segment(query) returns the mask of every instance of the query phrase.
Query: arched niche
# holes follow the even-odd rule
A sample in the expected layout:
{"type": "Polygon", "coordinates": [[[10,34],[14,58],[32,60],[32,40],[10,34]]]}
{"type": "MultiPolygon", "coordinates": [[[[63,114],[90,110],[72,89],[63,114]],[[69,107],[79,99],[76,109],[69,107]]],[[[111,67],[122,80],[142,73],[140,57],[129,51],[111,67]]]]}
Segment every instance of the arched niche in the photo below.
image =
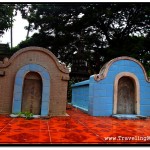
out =
{"type": "Polygon", "coordinates": [[[140,89],[139,82],[137,78],[133,73],[127,72],[121,72],[116,76],[114,84],[114,103],[113,114],[118,114],[122,113],[129,114],[140,114],[140,89]],[[119,107],[120,104],[120,109],[119,107]],[[122,112],[121,110],[122,108],[122,112]],[[129,106],[130,105],[132,106],[129,106]]]}
{"type": "Polygon", "coordinates": [[[42,91],[41,108],[41,113],[40,111],[41,116],[47,116],[49,113],[50,94],[50,76],[46,69],[40,65],[36,64],[28,64],[19,69],[17,73],[15,78],[14,89],[13,104],[12,111],[13,113],[17,113],[21,112],[22,101],[23,97],[23,92],[24,80],[26,76],[29,72],[34,72],[39,74],[42,80],[42,91]]]}
{"type": "Polygon", "coordinates": [[[42,80],[41,75],[36,72],[31,72],[33,71],[29,72],[25,75],[24,80],[23,89],[22,100],[21,111],[24,112],[28,112],[32,113],[36,115],[40,115],[41,113],[41,109],[42,93],[42,80]]]}

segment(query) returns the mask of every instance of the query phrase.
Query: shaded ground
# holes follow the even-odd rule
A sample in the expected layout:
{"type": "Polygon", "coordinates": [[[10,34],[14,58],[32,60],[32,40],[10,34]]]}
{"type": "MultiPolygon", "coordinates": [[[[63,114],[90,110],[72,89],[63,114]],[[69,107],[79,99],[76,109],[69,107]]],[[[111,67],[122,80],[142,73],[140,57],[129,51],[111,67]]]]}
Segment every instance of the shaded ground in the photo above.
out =
{"type": "Polygon", "coordinates": [[[150,144],[150,119],[142,120],[120,120],[115,118],[109,117],[93,117],[75,108],[67,109],[69,116],[63,117],[53,117],[49,119],[37,119],[27,120],[23,118],[11,118],[0,114],[0,144],[67,144],[102,144],[123,143],[125,144],[130,143],[134,144],[136,143],[140,143],[150,144]]]}

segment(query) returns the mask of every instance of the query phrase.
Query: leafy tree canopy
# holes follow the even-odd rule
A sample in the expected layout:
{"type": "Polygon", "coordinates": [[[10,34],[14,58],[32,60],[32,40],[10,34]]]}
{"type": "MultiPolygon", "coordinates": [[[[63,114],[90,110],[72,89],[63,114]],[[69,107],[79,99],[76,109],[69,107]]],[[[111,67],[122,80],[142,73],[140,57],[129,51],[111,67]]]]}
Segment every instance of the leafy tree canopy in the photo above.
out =
{"type": "Polygon", "coordinates": [[[6,31],[11,27],[14,20],[13,21],[13,16],[17,15],[16,14],[16,6],[12,4],[13,5],[7,4],[0,4],[0,35],[1,37],[4,33],[6,31]]]}
{"type": "Polygon", "coordinates": [[[32,45],[41,46],[50,49],[59,59],[67,64],[71,63],[75,52],[84,51],[85,59],[88,63],[88,67],[92,74],[99,71],[100,66],[101,66],[106,62],[115,57],[124,55],[133,57],[139,60],[148,68],[149,64],[150,36],[150,3],[92,3],[88,3],[60,4],[54,3],[52,4],[18,4],[18,8],[21,12],[23,18],[28,20],[29,24],[26,28],[29,32],[36,29],[40,32],[35,34],[29,39],[27,35],[27,40],[20,43],[17,48],[20,48],[32,45]]]}

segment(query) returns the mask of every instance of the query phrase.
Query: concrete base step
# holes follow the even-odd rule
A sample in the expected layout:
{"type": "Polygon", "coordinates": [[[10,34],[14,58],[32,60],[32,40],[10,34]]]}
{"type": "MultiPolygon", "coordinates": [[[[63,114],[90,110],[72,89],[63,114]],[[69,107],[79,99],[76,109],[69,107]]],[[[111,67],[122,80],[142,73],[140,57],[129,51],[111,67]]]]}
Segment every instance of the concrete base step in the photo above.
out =
{"type": "Polygon", "coordinates": [[[116,115],[112,115],[112,117],[120,119],[147,119],[148,117],[140,115],[132,114],[114,114],[116,115]]]}

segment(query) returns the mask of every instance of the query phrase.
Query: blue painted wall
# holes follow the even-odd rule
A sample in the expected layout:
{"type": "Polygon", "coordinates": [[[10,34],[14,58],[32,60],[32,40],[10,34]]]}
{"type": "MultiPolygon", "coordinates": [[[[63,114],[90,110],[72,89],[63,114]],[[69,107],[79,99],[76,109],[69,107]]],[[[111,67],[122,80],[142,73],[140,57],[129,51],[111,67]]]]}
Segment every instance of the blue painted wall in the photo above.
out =
{"type": "Polygon", "coordinates": [[[73,85],[72,86],[72,105],[79,108],[85,110],[83,111],[88,111],[89,97],[89,80],[85,80],[87,81],[80,82],[73,85]]]}
{"type": "Polygon", "coordinates": [[[73,87],[72,92],[72,102],[74,105],[81,106],[86,102],[86,108],[88,108],[88,112],[90,115],[97,116],[111,116],[113,113],[114,100],[113,102],[114,94],[114,84],[115,78],[119,73],[124,72],[129,72],[134,74],[138,79],[140,86],[140,115],[150,116],[150,83],[146,81],[146,79],[143,70],[139,64],[131,60],[118,60],[113,63],[110,67],[107,76],[103,80],[97,81],[94,80],[94,76],[91,76],[89,80],[88,79],[89,84],[75,87],[75,85],[71,86],[73,87]],[[87,107],[87,103],[88,103],[88,107],[87,107]],[[89,99],[88,100],[88,101],[85,100],[89,99]]]}

